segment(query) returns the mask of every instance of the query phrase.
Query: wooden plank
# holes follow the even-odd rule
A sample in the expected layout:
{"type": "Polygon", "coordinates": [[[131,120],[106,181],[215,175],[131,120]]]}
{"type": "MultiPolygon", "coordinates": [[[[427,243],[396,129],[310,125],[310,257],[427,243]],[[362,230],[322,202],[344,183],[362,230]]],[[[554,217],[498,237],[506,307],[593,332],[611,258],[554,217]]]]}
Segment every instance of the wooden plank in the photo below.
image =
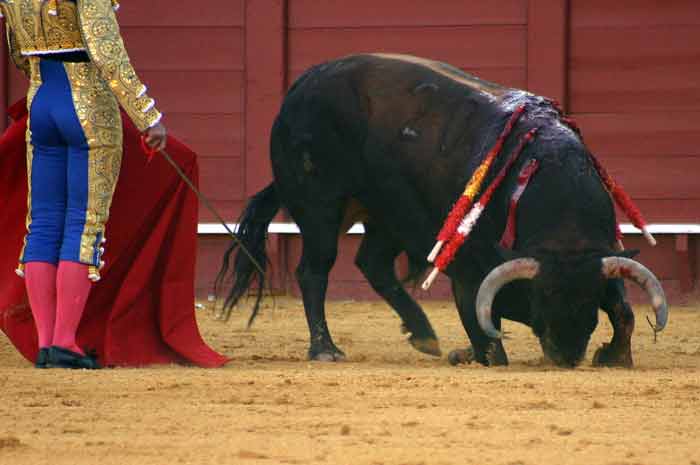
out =
{"type": "Polygon", "coordinates": [[[245,0],[206,0],[206,6],[199,2],[174,2],[170,0],[126,0],[121,2],[121,7],[118,13],[119,22],[123,26],[145,26],[154,28],[167,26],[188,27],[221,27],[230,26],[241,27],[244,23],[244,6],[245,0]]]}
{"type": "Polygon", "coordinates": [[[269,183],[272,177],[268,151],[270,129],[282,99],[286,83],[285,41],[286,31],[286,0],[248,0],[246,8],[246,96],[245,115],[246,127],[245,150],[246,155],[245,170],[245,192],[251,196],[269,183]]]}
{"type": "Polygon", "coordinates": [[[498,2],[486,2],[478,0],[446,0],[428,5],[422,0],[358,0],[351,2],[340,0],[291,0],[289,8],[289,24],[291,29],[309,28],[370,27],[401,26],[442,26],[465,25],[521,25],[526,23],[526,0],[502,0],[498,2]]]}
{"type": "Polygon", "coordinates": [[[690,237],[690,248],[693,259],[692,258],[693,267],[695,274],[695,280],[694,287],[695,291],[700,290],[700,238],[696,237],[690,237]]]}
{"type": "Polygon", "coordinates": [[[198,159],[200,171],[200,189],[206,197],[212,200],[245,200],[244,181],[243,159],[200,157],[198,159]]]}
{"type": "Polygon", "coordinates": [[[700,17],[697,0],[676,0],[661,2],[657,0],[617,0],[613,2],[606,0],[576,0],[571,2],[571,19],[573,28],[586,27],[619,27],[662,26],[700,25],[700,17]]]}
{"type": "Polygon", "coordinates": [[[666,67],[667,75],[660,71],[648,74],[635,71],[580,71],[571,73],[570,111],[588,113],[624,112],[628,113],[639,112],[700,111],[700,65],[687,65],[678,64],[666,67]],[[623,82],[633,83],[626,87],[623,82]]]}
{"type": "MultiPolygon", "coordinates": [[[[286,58],[287,0],[247,0],[245,14],[246,33],[245,38],[246,95],[245,112],[245,167],[243,182],[243,192],[248,196],[252,196],[267,185],[272,178],[269,150],[270,129],[284,94],[287,73],[286,58]]],[[[279,247],[272,247],[267,256],[274,269],[279,269],[284,258],[279,247]]],[[[274,282],[279,281],[280,277],[275,273],[274,282]]]]}
{"type": "Polygon", "coordinates": [[[694,262],[693,264],[694,255],[689,246],[689,238],[687,234],[680,234],[675,236],[675,246],[676,258],[677,274],[681,290],[684,293],[688,293],[694,288],[695,275],[694,262]]]}
{"type": "Polygon", "coordinates": [[[696,291],[700,291],[700,238],[694,236],[689,239],[689,244],[693,267],[695,279],[694,284],[694,288],[696,291]]]}
{"type": "MultiPolygon", "coordinates": [[[[668,299],[671,304],[683,303],[684,297],[680,290],[675,259],[675,237],[671,235],[656,235],[658,243],[655,247],[650,246],[641,235],[629,235],[624,237],[623,241],[627,250],[638,250],[639,254],[633,258],[645,265],[659,279],[668,299]]],[[[633,304],[638,304],[648,305],[648,297],[638,286],[630,282],[626,282],[626,288],[628,292],[628,296],[633,304]]]]}
{"type": "MultiPolygon", "coordinates": [[[[228,222],[236,222],[244,208],[248,200],[213,200],[212,203],[217,212],[228,222]]],[[[199,212],[199,222],[210,223],[219,223],[216,218],[204,205],[200,205],[199,212]]]]}
{"type": "Polygon", "coordinates": [[[197,258],[195,274],[196,279],[195,284],[197,297],[206,299],[207,296],[212,293],[214,282],[222,263],[223,256],[231,241],[227,236],[221,235],[215,236],[199,236],[197,242],[197,258]]]}
{"type": "Polygon", "coordinates": [[[655,275],[659,280],[677,279],[677,269],[675,261],[675,237],[672,235],[658,235],[654,237],[657,239],[657,246],[651,247],[641,235],[628,236],[623,237],[623,242],[627,250],[638,250],[641,252],[633,258],[648,267],[655,275]]]}
{"type": "MultiPolygon", "coordinates": [[[[337,260],[329,276],[328,299],[364,299],[375,300],[380,298],[373,290],[359,270],[354,264],[354,259],[362,237],[344,235],[340,237],[338,246],[339,250],[337,260]]],[[[294,275],[294,271],[298,265],[301,254],[301,238],[297,235],[292,236],[286,236],[287,246],[287,271],[289,278],[289,287],[291,295],[300,296],[299,290],[294,275]]],[[[445,276],[441,275],[428,293],[418,289],[411,293],[419,299],[451,299],[451,293],[449,281],[445,276]]]]}
{"type": "Polygon", "coordinates": [[[165,114],[170,113],[238,113],[243,111],[244,97],[244,76],[242,72],[196,71],[182,70],[184,71],[150,71],[139,73],[144,83],[148,85],[150,95],[155,98],[158,106],[165,114]]]}
{"type": "MultiPolygon", "coordinates": [[[[243,71],[200,71],[195,69],[167,70],[158,69],[145,71],[137,69],[140,78],[149,88],[149,94],[156,99],[158,107],[165,113],[243,113],[244,77],[243,71]]],[[[10,84],[9,99],[13,102],[25,96],[28,85],[27,79],[17,70],[11,67],[9,80],[10,84]]]]}
{"type": "Polygon", "coordinates": [[[568,0],[529,0],[528,5],[527,65],[527,87],[531,92],[558,100],[565,111],[568,107],[567,95],[568,85],[568,65],[567,61],[568,45],[568,0]]]}
{"type": "Polygon", "coordinates": [[[571,112],[603,112],[686,111],[700,111],[700,60],[696,45],[700,40],[700,26],[677,26],[672,28],[668,27],[627,29],[580,28],[572,31],[571,46],[571,65],[570,76],[571,112]]]}
{"type": "Polygon", "coordinates": [[[165,121],[171,134],[189,146],[200,156],[205,156],[223,158],[239,158],[243,156],[243,113],[229,114],[215,114],[169,113],[165,121]]]}
{"type": "MultiPolygon", "coordinates": [[[[218,235],[214,236],[199,236],[198,240],[197,249],[196,286],[198,297],[206,299],[208,295],[212,294],[214,283],[219,270],[222,264],[224,254],[232,242],[230,238],[226,235],[218,235]]],[[[271,284],[273,290],[277,291],[286,289],[286,283],[275,279],[278,270],[272,268],[268,268],[268,280],[272,274],[273,280],[271,284]]],[[[268,253],[272,253],[277,238],[273,236],[268,239],[268,253]]],[[[243,299],[242,311],[246,311],[253,305],[248,306],[245,299],[243,299]]],[[[226,297],[228,289],[225,288],[219,297],[226,297]]]]}
{"type": "MultiPolygon", "coordinates": [[[[651,248],[641,236],[625,236],[625,244],[628,249],[637,249],[642,251],[636,258],[654,272],[661,281],[671,304],[683,302],[686,297],[681,292],[674,258],[675,252],[675,240],[673,236],[659,236],[659,246],[651,248]]],[[[328,296],[329,300],[340,299],[368,299],[373,300],[379,298],[361,275],[353,275],[352,266],[353,253],[341,253],[337,265],[331,275],[328,296]],[[340,274],[334,274],[337,267],[340,274]]],[[[220,266],[222,254],[230,242],[226,236],[218,236],[200,236],[198,247],[197,284],[198,296],[205,297],[220,266]]],[[[292,250],[286,271],[287,287],[291,295],[299,296],[299,290],[293,275],[300,251],[300,240],[298,236],[286,236],[292,250]]],[[[448,279],[441,275],[429,292],[416,291],[411,293],[420,300],[452,300],[448,279]]],[[[647,296],[634,285],[628,282],[627,287],[634,305],[646,304],[647,296]]],[[[341,250],[352,249],[357,240],[350,237],[342,237],[340,245],[341,250]]]]}
{"type": "Polygon", "coordinates": [[[636,199],[656,199],[673,200],[700,199],[700,191],[696,177],[687,174],[700,172],[700,157],[664,157],[660,156],[641,158],[631,163],[628,159],[615,157],[600,157],[603,164],[616,181],[620,183],[631,196],[636,199]]]}
{"type": "Polygon", "coordinates": [[[522,26],[507,26],[477,27],[448,27],[359,29],[307,30],[292,30],[289,34],[289,69],[296,71],[304,69],[321,62],[351,54],[374,52],[399,53],[416,55],[445,62],[462,69],[487,68],[525,68],[525,63],[527,36],[526,28],[522,26]]]}
{"type": "Polygon", "coordinates": [[[697,122],[700,121],[700,112],[639,112],[626,114],[574,114],[573,116],[582,130],[585,142],[595,153],[605,156],[645,157],[652,156],[700,156],[700,133],[697,122]]]}
{"type": "MultiPolygon", "coordinates": [[[[339,239],[338,250],[338,256],[329,276],[329,282],[349,281],[360,282],[366,282],[366,280],[360,271],[353,263],[363,236],[352,235],[354,236],[343,236],[339,239]]],[[[302,241],[300,235],[291,235],[287,237],[287,245],[286,250],[287,256],[286,261],[289,267],[288,271],[292,276],[299,263],[302,251],[302,241]]]]}
{"type": "Polygon", "coordinates": [[[204,71],[244,71],[244,32],[242,28],[226,27],[207,27],[206,29],[190,27],[175,28],[129,27],[123,29],[123,36],[133,65],[139,72],[148,71],[179,71],[183,70],[204,71]],[[202,45],[206,43],[206,51],[202,50],[202,45]],[[157,47],[151,46],[158,43],[157,47]]]}
{"type": "MultiPolygon", "coordinates": [[[[635,203],[642,213],[648,222],[667,223],[700,223],[700,200],[696,199],[644,199],[634,198],[635,203]]],[[[628,221],[624,215],[618,212],[618,220],[624,223],[628,221]]],[[[628,187],[623,183],[623,187],[628,187]]]]}
{"type": "Polygon", "coordinates": [[[574,68],[590,66],[617,66],[622,69],[631,67],[635,65],[645,65],[639,60],[652,61],[660,65],[667,65],[675,63],[679,60],[697,63],[698,59],[695,43],[700,35],[700,26],[676,26],[672,27],[664,26],[650,27],[620,28],[588,27],[584,28],[571,28],[571,57],[574,68]]]}

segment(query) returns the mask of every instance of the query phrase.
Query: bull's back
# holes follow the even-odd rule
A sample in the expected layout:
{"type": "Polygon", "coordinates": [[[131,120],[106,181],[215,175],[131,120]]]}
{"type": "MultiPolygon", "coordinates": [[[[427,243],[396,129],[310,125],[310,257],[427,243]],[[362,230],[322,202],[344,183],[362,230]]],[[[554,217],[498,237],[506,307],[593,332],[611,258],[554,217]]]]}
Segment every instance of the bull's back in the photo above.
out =
{"type": "MultiPolygon", "coordinates": [[[[501,103],[510,89],[477,78],[443,63],[407,55],[370,54],[350,56],[314,66],[297,79],[285,99],[278,120],[279,126],[284,126],[289,147],[307,146],[305,158],[313,158],[315,168],[325,168],[324,175],[329,179],[341,173],[341,183],[355,179],[355,189],[367,188],[366,183],[383,182],[399,174],[409,178],[420,196],[437,210],[460,189],[474,164],[471,160],[483,151],[483,141],[474,135],[484,134],[484,128],[508,111],[501,103]]],[[[298,154],[284,154],[302,163],[298,154]]]]}
{"type": "MultiPolygon", "coordinates": [[[[310,185],[315,185],[319,196],[344,196],[357,199],[375,215],[388,216],[410,204],[410,209],[424,211],[431,229],[437,229],[479,162],[494,143],[507,117],[517,105],[527,103],[541,113],[539,117],[529,115],[523,119],[504,150],[509,151],[529,125],[552,125],[551,133],[541,132],[542,139],[564,139],[570,148],[568,157],[581,158],[580,164],[563,170],[557,144],[539,149],[543,167],[521,202],[523,212],[533,210],[533,225],[523,224],[522,232],[541,227],[542,204],[535,192],[569,192],[574,184],[579,185],[594,197],[578,196],[573,192],[556,196],[557,200],[571,199],[561,203],[565,212],[586,212],[586,206],[596,205],[608,212],[609,206],[595,174],[589,181],[572,183],[566,178],[578,179],[581,166],[589,166],[585,149],[576,135],[560,125],[556,111],[537,97],[482,80],[439,62],[403,55],[374,54],[351,56],[312,67],[294,83],[286,97],[273,131],[273,165],[277,182],[287,185],[290,196],[310,185]],[[547,186],[553,182],[561,182],[562,186],[547,186]],[[588,182],[599,185],[582,186],[588,182]]],[[[499,212],[486,213],[495,229],[488,234],[499,235],[507,210],[507,194],[502,193],[493,202],[499,212]]],[[[517,166],[500,191],[508,191],[513,187],[517,173],[517,166]]],[[[550,208],[547,218],[557,218],[550,208]]]]}

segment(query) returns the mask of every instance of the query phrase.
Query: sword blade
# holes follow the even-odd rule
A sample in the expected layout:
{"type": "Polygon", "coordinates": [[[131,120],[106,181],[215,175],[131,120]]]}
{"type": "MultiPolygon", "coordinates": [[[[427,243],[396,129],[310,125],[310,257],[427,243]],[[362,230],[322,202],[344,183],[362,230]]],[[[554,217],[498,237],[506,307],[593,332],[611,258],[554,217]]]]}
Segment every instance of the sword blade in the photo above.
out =
{"type": "Polygon", "coordinates": [[[261,274],[266,274],[263,268],[232,230],[231,230],[222,217],[216,210],[211,203],[194,184],[166,150],[160,150],[161,154],[174,169],[179,176],[195,194],[198,198],[223,226],[234,241],[239,245],[240,249],[244,252],[261,274]]]}

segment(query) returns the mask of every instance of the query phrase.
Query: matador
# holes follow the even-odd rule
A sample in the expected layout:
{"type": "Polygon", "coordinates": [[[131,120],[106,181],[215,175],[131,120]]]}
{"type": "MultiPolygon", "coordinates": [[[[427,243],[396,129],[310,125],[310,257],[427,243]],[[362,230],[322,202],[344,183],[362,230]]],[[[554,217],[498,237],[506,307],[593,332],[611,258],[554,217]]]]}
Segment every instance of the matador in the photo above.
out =
{"type": "Polygon", "coordinates": [[[163,149],[167,137],[161,114],[131,64],[121,36],[115,12],[119,5],[116,0],[0,0],[0,8],[6,20],[7,41],[13,62],[30,80],[27,98],[29,120],[26,133],[28,189],[27,232],[19,259],[17,274],[25,278],[27,291],[38,334],[39,348],[36,367],[99,368],[96,359],[76,344],[75,336],[92,283],[99,280],[106,238],[105,227],[122,159],[122,129],[119,106],[123,108],[153,149],[163,149]]]}

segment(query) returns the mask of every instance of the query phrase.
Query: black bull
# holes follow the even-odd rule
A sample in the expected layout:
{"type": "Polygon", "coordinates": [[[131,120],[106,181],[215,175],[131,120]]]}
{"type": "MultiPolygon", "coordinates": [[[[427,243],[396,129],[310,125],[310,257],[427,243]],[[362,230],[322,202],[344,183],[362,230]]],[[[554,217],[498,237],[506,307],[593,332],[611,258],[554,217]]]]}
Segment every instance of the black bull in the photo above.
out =
{"type": "MultiPolygon", "coordinates": [[[[657,280],[647,269],[616,250],[614,206],[579,135],[564,122],[556,108],[546,99],[481,80],[441,63],[407,56],[387,55],[356,55],[315,66],[302,75],[289,90],[271,132],[271,153],[274,181],[250,201],[241,218],[238,236],[261,264],[266,263],[265,238],[268,225],[283,205],[302,231],[303,252],[296,272],[310,332],[309,358],[319,360],[340,360],[345,354],[334,344],[326,322],[324,306],[329,274],[337,255],[338,238],[354,220],[362,221],[366,230],[355,262],[374,289],[399,314],[412,346],[425,353],[440,355],[438,341],[425,313],[406,291],[394,271],[395,258],[405,251],[415,277],[426,268],[426,257],[449,210],[516,107],[524,104],[527,110],[505,142],[504,151],[507,155],[529,129],[539,128],[535,140],[528,145],[492,199],[472,233],[447,271],[460,316],[472,348],[451,352],[450,362],[475,360],[486,365],[508,364],[499,333],[501,317],[531,326],[547,357],[561,366],[575,366],[583,359],[590,336],[598,324],[598,308],[607,312],[614,329],[613,340],[596,351],[594,364],[632,366],[630,343],[635,318],[626,298],[623,277],[643,285],[652,299],[659,330],[666,322],[666,302],[657,280]],[[506,223],[509,201],[522,166],[535,158],[541,165],[518,203],[514,249],[505,251],[498,244],[506,223]]],[[[217,285],[234,278],[225,308],[230,309],[257,279],[261,291],[265,281],[246,254],[238,253],[233,264],[229,263],[235,244],[226,253],[217,285]]],[[[506,157],[498,158],[490,173],[498,172],[506,157]]]]}

